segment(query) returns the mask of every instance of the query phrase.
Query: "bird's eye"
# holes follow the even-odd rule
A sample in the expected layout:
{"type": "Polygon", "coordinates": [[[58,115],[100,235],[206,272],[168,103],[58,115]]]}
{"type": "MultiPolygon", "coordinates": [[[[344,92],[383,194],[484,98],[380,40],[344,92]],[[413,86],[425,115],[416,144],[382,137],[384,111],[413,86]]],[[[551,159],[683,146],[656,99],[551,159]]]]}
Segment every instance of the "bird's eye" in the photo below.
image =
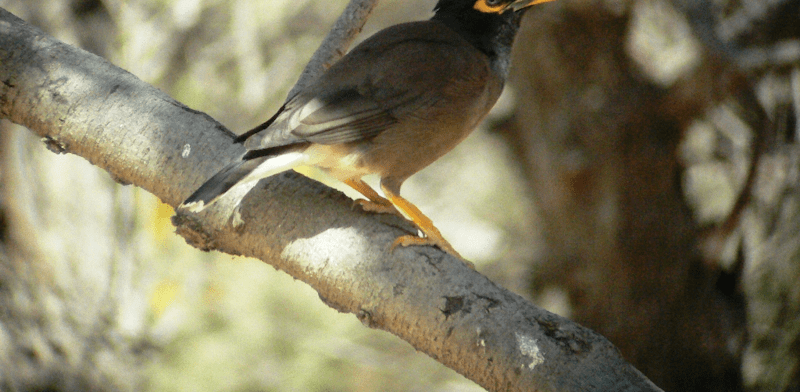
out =
{"type": "Polygon", "coordinates": [[[506,3],[508,3],[508,0],[477,0],[474,5],[474,9],[484,13],[502,13],[506,8],[506,3]]]}

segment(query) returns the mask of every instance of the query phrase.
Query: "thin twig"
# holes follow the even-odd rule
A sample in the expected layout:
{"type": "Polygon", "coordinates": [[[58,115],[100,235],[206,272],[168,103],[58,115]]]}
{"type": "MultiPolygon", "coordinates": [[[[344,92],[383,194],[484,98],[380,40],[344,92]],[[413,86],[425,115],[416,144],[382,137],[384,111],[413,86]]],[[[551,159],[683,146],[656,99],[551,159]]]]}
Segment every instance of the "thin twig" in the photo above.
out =
{"type": "Polygon", "coordinates": [[[315,52],[301,74],[297,82],[290,91],[287,97],[287,101],[293,97],[311,83],[334,63],[344,56],[353,40],[362,29],[369,15],[377,4],[379,0],[351,0],[321,44],[315,52]]]}

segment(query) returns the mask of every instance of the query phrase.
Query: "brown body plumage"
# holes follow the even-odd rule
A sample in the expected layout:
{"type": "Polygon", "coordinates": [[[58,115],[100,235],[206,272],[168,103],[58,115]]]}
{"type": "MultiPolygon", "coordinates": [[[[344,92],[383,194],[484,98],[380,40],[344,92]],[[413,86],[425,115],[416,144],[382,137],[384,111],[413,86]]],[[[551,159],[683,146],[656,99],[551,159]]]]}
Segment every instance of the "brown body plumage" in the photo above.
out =
{"type": "Polygon", "coordinates": [[[399,238],[394,245],[435,244],[449,252],[458,255],[420,211],[399,196],[401,185],[405,180],[455,147],[480,123],[499,97],[507,72],[511,44],[518,28],[521,12],[511,9],[512,3],[526,6],[543,1],[483,0],[439,0],[434,18],[428,21],[400,24],[380,31],[356,47],[309,86],[292,98],[267,122],[237,138],[249,150],[246,154],[221,170],[184,202],[184,207],[200,211],[236,184],[260,179],[300,165],[316,166],[356,189],[370,200],[360,202],[366,209],[382,212],[396,212],[395,206],[408,215],[425,234],[425,238],[406,236],[399,238]],[[377,173],[387,201],[361,181],[361,176],[377,173]]]}

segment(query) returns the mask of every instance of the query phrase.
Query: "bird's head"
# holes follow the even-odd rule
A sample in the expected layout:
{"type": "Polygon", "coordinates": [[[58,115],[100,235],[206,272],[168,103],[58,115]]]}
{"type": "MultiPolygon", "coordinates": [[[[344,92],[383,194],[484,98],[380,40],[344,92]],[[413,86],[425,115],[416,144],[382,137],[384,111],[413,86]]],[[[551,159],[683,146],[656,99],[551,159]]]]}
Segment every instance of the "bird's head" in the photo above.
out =
{"type": "Polygon", "coordinates": [[[536,4],[548,2],[554,0],[439,0],[434,10],[435,14],[432,19],[443,23],[461,35],[490,58],[497,73],[501,75],[507,74],[510,57],[511,46],[519,26],[522,15],[527,8],[536,4]]]}
{"type": "Polygon", "coordinates": [[[450,18],[485,20],[490,19],[506,19],[513,18],[513,15],[520,16],[523,10],[533,5],[553,1],[555,0],[439,0],[434,9],[436,15],[439,19],[450,18]],[[506,13],[510,10],[515,12],[506,13]]]}
{"type": "Polygon", "coordinates": [[[495,14],[502,14],[508,10],[519,11],[533,5],[546,2],[553,1],[555,0],[475,0],[472,8],[482,13],[495,14]]]}

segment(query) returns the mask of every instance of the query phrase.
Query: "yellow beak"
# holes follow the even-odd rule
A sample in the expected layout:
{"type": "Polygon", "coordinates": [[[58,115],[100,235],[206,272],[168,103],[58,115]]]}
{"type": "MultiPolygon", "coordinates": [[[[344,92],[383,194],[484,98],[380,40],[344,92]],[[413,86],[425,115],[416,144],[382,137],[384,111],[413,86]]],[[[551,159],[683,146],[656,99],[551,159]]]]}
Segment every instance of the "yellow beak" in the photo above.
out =
{"type": "Polygon", "coordinates": [[[520,0],[511,4],[510,6],[515,12],[533,5],[549,2],[555,0],[520,0]]]}

